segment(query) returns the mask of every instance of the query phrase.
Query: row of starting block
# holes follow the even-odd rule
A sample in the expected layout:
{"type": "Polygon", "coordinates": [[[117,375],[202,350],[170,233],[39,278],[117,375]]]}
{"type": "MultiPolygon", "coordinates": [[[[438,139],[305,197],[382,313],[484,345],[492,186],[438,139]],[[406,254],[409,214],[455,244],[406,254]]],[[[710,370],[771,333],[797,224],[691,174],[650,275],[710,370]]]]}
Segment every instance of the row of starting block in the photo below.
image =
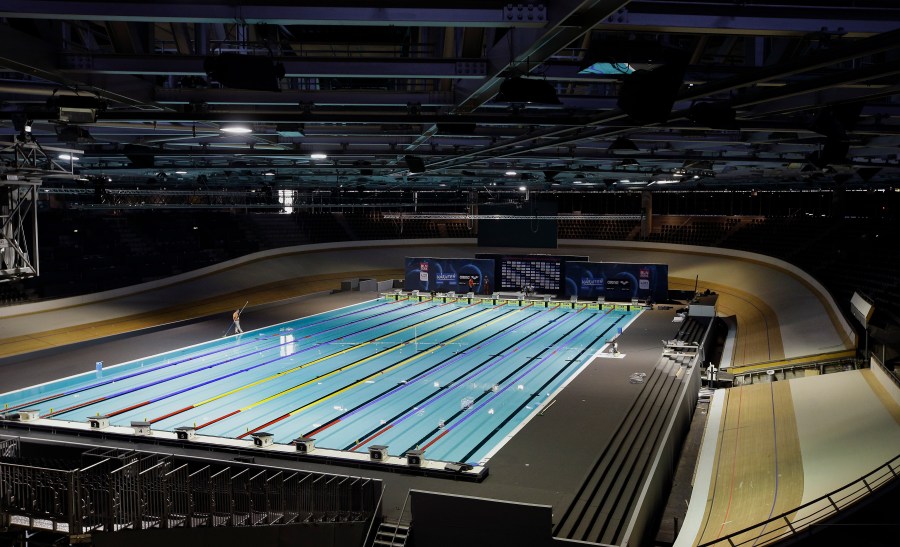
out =
{"type": "Polygon", "coordinates": [[[511,298],[497,294],[491,295],[477,295],[470,293],[459,295],[452,293],[438,293],[433,296],[429,293],[395,291],[381,294],[385,299],[399,301],[408,301],[470,304],[492,306],[500,306],[504,305],[526,307],[558,308],[578,310],[582,309],[612,311],[610,310],[628,311],[646,309],[646,305],[639,302],[623,303],[590,302],[574,300],[555,300],[547,296],[536,298],[515,297],[511,298]]]}

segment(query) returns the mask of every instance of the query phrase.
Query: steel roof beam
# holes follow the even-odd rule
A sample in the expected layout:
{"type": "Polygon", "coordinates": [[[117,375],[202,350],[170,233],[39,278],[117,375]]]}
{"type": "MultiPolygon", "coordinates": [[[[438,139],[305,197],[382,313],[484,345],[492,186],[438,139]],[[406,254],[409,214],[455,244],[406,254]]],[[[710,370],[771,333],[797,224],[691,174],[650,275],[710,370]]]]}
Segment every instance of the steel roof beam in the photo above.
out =
{"type": "MultiPolygon", "coordinates": [[[[271,61],[283,63],[287,77],[423,78],[436,79],[483,79],[486,75],[486,63],[480,59],[464,59],[460,58],[444,59],[437,58],[421,59],[375,57],[355,58],[315,58],[290,56],[292,57],[273,57],[271,61]]],[[[178,55],[147,55],[143,56],[98,54],[68,54],[62,57],[62,71],[66,73],[112,74],[123,75],[205,76],[204,56],[178,55]]]]}
{"type": "Polygon", "coordinates": [[[299,25],[370,26],[443,26],[466,27],[542,27],[546,22],[547,7],[543,4],[533,4],[533,9],[522,12],[515,4],[493,7],[477,7],[459,8],[430,6],[426,3],[413,7],[341,5],[301,6],[247,2],[238,3],[226,1],[215,3],[191,2],[167,2],[163,1],[135,3],[90,1],[6,0],[0,5],[0,17],[46,19],[123,21],[144,22],[299,25]]]}
{"type": "Polygon", "coordinates": [[[819,33],[824,37],[831,33],[833,37],[864,37],[896,29],[900,14],[900,7],[863,8],[848,2],[845,7],[791,6],[769,2],[758,7],[750,5],[736,6],[731,2],[727,5],[716,6],[691,2],[635,0],[595,27],[595,29],[628,32],[663,32],[691,34],[797,36],[819,33]]]}

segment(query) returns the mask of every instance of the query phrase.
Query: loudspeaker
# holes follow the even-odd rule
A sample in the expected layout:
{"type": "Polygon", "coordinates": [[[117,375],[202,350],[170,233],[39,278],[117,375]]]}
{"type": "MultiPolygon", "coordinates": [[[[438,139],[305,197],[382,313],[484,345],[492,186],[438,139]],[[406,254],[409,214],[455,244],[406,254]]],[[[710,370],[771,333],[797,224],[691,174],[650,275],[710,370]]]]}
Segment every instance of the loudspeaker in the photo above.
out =
{"type": "Polygon", "coordinates": [[[204,68],[210,78],[229,88],[265,91],[279,91],[278,80],[285,76],[285,69],[282,63],[274,63],[270,57],[243,55],[232,53],[225,53],[212,57],[207,57],[204,63],[204,68]]]}
{"type": "Polygon", "coordinates": [[[410,173],[424,173],[426,170],[424,160],[416,156],[410,155],[406,155],[404,158],[410,173]]]}
{"type": "Polygon", "coordinates": [[[642,123],[662,123],[666,121],[670,113],[684,77],[685,65],[681,63],[667,64],[652,70],[639,70],[624,77],[617,104],[624,111],[633,119],[642,123]]]}
{"type": "Polygon", "coordinates": [[[145,146],[130,144],[125,144],[123,151],[124,155],[128,158],[134,168],[153,168],[155,158],[153,154],[154,150],[153,148],[145,146]]]}

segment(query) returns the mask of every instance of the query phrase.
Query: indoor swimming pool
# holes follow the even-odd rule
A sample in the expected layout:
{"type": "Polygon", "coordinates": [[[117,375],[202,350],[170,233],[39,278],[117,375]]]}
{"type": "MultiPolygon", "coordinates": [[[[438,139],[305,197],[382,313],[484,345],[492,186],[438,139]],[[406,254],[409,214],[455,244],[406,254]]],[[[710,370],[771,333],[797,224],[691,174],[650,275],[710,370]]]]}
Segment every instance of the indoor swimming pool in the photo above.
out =
{"type": "Polygon", "coordinates": [[[42,418],[82,422],[93,416],[108,416],[110,424],[127,426],[133,421],[147,421],[158,431],[193,426],[198,435],[243,439],[260,432],[272,433],[275,443],[288,443],[300,436],[313,437],[318,447],[365,453],[370,445],[385,445],[392,456],[420,448],[429,459],[483,465],[522,424],[542,408],[588,361],[641,312],[617,307],[554,302],[453,301],[383,298],[113,366],[100,367],[91,372],[0,395],[0,405],[8,411],[39,409],[42,418]]]}

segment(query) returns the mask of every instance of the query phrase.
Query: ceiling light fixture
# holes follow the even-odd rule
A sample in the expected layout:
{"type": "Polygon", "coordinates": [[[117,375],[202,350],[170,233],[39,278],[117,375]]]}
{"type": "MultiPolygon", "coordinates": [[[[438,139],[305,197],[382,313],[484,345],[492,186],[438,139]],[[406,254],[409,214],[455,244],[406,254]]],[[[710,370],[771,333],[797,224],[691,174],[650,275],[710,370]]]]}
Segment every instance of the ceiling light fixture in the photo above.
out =
{"type": "Polygon", "coordinates": [[[327,154],[323,153],[312,153],[310,156],[311,159],[316,160],[323,160],[328,158],[327,154]]]}
{"type": "Polygon", "coordinates": [[[61,154],[57,157],[61,160],[68,161],[78,161],[79,159],[78,157],[70,155],[71,154],[61,154]]]}
{"type": "Polygon", "coordinates": [[[508,176],[512,177],[518,175],[517,171],[513,170],[509,170],[505,172],[505,175],[508,176]]]}
{"type": "Polygon", "coordinates": [[[252,128],[244,125],[227,125],[220,128],[220,131],[231,134],[248,134],[253,132],[252,128]]]}

